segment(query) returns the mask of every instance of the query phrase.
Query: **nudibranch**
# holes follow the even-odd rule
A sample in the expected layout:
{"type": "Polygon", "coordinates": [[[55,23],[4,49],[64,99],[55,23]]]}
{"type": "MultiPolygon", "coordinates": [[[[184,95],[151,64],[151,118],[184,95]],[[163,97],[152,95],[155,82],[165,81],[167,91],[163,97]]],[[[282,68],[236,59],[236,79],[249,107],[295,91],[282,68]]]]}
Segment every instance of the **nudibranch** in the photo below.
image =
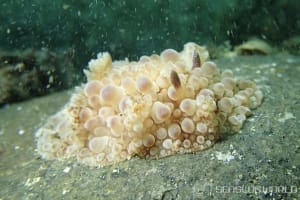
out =
{"type": "Polygon", "coordinates": [[[48,119],[46,123],[35,134],[37,141],[37,151],[44,159],[57,159],[61,160],[75,158],[82,163],[93,166],[105,166],[129,159],[136,155],[147,158],[160,158],[178,153],[186,153],[200,151],[210,147],[227,132],[239,131],[250,112],[261,104],[263,95],[254,82],[246,79],[232,77],[234,73],[230,70],[220,71],[214,62],[209,61],[208,50],[194,43],[190,42],[184,45],[183,51],[179,52],[172,49],[166,49],[160,55],[142,56],[137,62],[125,60],[113,62],[109,53],[99,53],[96,59],[92,59],[88,65],[88,69],[84,71],[88,81],[76,89],[69,102],[56,114],[48,119]]]}

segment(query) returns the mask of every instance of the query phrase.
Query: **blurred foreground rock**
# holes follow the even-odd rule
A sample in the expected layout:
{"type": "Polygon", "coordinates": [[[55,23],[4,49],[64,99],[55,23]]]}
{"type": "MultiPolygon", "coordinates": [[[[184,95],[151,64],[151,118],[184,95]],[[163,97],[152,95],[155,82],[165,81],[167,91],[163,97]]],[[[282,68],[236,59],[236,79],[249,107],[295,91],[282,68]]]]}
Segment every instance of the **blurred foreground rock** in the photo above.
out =
{"type": "Polygon", "coordinates": [[[72,82],[71,77],[73,70],[73,65],[71,60],[71,56],[67,53],[60,55],[58,55],[45,49],[41,50],[35,50],[31,49],[23,52],[0,52],[0,106],[7,103],[16,102],[30,98],[47,94],[54,91],[58,91],[70,87],[72,82]]]}

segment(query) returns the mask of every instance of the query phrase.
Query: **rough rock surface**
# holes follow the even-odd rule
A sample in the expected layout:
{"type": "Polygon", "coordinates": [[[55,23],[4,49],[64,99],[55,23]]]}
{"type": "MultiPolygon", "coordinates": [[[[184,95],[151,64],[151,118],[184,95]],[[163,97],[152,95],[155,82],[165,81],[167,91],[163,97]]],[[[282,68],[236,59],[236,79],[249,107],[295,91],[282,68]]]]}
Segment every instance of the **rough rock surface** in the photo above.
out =
{"type": "Polygon", "coordinates": [[[215,62],[224,69],[234,66],[240,66],[232,69],[235,74],[253,79],[260,85],[265,85],[262,89],[265,95],[264,102],[247,121],[240,133],[229,136],[206,151],[191,154],[177,155],[157,160],[134,159],[100,169],[79,165],[72,161],[64,162],[41,160],[35,151],[34,133],[41,122],[57,111],[69,98],[70,93],[66,92],[53,94],[52,95],[5,107],[0,110],[0,186],[1,184],[0,199],[80,199],[84,198],[93,199],[233,199],[261,199],[265,198],[286,199],[300,199],[299,187],[300,183],[300,139],[299,130],[300,104],[299,100],[300,88],[299,78],[300,68],[300,58],[288,55],[279,54],[271,56],[238,57],[230,59],[221,59],[215,62]],[[264,187],[269,189],[265,191],[258,191],[264,187]]]}

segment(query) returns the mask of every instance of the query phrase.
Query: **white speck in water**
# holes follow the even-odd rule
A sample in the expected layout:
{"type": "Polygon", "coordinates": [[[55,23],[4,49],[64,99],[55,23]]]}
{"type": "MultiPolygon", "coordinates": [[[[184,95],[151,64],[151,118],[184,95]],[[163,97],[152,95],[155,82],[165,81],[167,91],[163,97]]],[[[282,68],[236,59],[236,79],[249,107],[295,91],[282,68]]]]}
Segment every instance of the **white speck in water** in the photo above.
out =
{"type": "Polygon", "coordinates": [[[272,68],[273,67],[277,66],[277,63],[271,63],[272,68]]]}
{"type": "Polygon", "coordinates": [[[64,195],[69,192],[70,192],[70,189],[68,189],[64,188],[62,191],[62,195],[64,195]]]}
{"type": "Polygon", "coordinates": [[[62,171],[65,173],[69,173],[71,169],[71,167],[67,167],[62,171]]]}
{"type": "Polygon", "coordinates": [[[18,131],[18,135],[22,135],[26,132],[22,129],[19,129],[18,131]]]}

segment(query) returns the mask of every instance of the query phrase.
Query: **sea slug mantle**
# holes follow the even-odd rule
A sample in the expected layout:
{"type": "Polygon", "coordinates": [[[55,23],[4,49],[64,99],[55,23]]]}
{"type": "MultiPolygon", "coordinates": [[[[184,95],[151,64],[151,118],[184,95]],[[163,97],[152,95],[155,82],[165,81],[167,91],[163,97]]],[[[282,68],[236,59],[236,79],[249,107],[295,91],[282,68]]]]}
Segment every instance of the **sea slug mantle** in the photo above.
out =
{"type": "Polygon", "coordinates": [[[235,78],[231,70],[220,71],[214,62],[208,60],[209,56],[206,49],[194,43],[190,42],[184,45],[183,51],[179,52],[172,49],[166,49],[160,55],[142,56],[138,62],[130,62],[126,60],[113,62],[109,53],[99,53],[96,59],[92,59],[89,63],[88,69],[84,71],[87,77],[87,82],[77,88],[68,103],[56,114],[48,119],[45,125],[40,128],[35,134],[37,141],[37,151],[44,159],[63,159],[76,158],[79,162],[93,166],[103,166],[116,163],[130,158],[135,155],[148,158],[159,158],[179,153],[186,153],[204,150],[212,145],[227,132],[240,130],[246,118],[252,110],[261,104],[263,95],[254,82],[240,78],[235,78]]]}

